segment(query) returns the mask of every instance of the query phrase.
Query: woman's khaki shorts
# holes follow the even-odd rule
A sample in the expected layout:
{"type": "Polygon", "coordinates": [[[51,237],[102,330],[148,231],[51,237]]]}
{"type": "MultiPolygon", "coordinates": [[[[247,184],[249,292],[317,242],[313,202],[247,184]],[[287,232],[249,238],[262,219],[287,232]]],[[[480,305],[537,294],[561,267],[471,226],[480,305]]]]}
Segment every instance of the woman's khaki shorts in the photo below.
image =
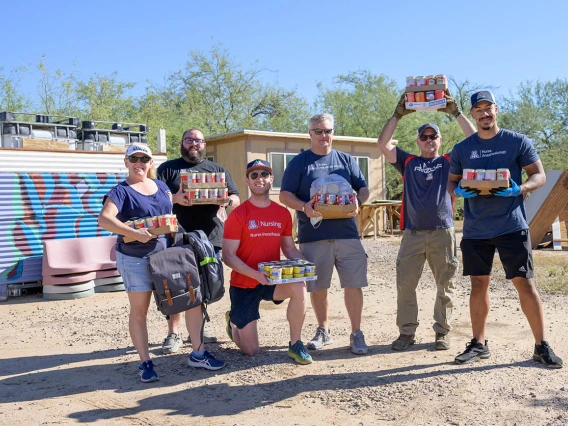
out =
{"type": "Polygon", "coordinates": [[[339,239],[335,240],[324,240],[308,243],[299,244],[299,249],[305,257],[316,265],[316,270],[317,280],[306,282],[308,292],[330,288],[334,265],[336,267],[340,282],[341,288],[360,288],[368,286],[367,277],[367,256],[363,247],[359,239],[339,239]]]}

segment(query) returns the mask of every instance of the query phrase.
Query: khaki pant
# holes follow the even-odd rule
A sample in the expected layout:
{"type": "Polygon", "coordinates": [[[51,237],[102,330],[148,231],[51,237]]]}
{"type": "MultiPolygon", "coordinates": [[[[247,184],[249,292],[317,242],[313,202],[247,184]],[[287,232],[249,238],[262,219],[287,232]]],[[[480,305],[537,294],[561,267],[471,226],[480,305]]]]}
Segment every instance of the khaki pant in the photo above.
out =
{"type": "Polygon", "coordinates": [[[434,322],[433,329],[438,333],[447,334],[451,329],[450,321],[453,305],[451,297],[453,293],[454,286],[452,281],[457,271],[458,263],[454,228],[421,231],[405,230],[403,236],[397,259],[397,324],[401,334],[413,335],[419,325],[418,318],[418,308],[416,290],[423,271],[425,261],[427,261],[433,273],[437,287],[437,294],[434,309],[434,322]]]}

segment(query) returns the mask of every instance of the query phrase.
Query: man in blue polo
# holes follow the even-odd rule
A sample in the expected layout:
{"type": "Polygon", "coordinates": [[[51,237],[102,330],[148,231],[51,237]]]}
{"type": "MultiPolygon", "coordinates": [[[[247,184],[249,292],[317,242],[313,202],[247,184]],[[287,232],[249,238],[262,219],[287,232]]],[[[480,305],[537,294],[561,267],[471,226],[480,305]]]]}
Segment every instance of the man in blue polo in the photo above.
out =
{"type": "Polygon", "coordinates": [[[521,306],[531,328],[535,341],[533,359],[551,368],[562,368],[562,360],[556,355],[545,339],[543,310],[541,301],[533,279],[533,263],[529,227],[527,223],[523,195],[542,187],[546,180],[544,169],[531,140],[525,135],[499,128],[496,119],[498,107],[491,91],[480,91],[471,96],[471,115],[476,122],[478,131],[455,146],[451,155],[450,173],[447,186],[449,194],[464,197],[464,230],[461,246],[463,257],[463,276],[469,275],[471,281],[470,310],[473,338],[466,346],[466,350],[454,359],[457,364],[464,364],[491,357],[486,339],[486,323],[490,306],[489,293],[490,275],[496,250],[497,250],[507,278],[511,280],[519,295],[521,306]],[[510,172],[510,187],[492,190],[492,195],[480,196],[479,191],[461,186],[463,169],[493,169],[508,168],[510,172]],[[523,169],[529,178],[522,183],[523,169]]]}
{"type": "Polygon", "coordinates": [[[366,354],[368,350],[361,328],[363,304],[363,288],[367,286],[367,256],[360,240],[355,221],[357,210],[350,213],[348,218],[323,220],[315,228],[310,221],[321,219],[322,214],[314,210],[313,202],[310,198],[311,183],[316,179],[334,174],[343,177],[357,194],[358,205],[364,202],[369,198],[369,190],[359,166],[351,155],[332,149],[334,130],[334,118],[329,113],[314,115],[309,122],[310,149],[294,157],[285,170],[282,180],[280,200],[287,207],[297,210],[299,247],[303,255],[317,266],[317,280],[307,282],[307,288],[318,325],[315,335],[308,344],[308,349],[317,350],[333,342],[329,324],[329,309],[328,290],[331,284],[333,269],[337,270],[351,327],[350,342],[351,353],[366,354]]]}
{"type": "MultiPolygon", "coordinates": [[[[389,163],[401,173],[403,181],[403,193],[402,214],[400,227],[404,231],[397,259],[397,324],[400,334],[392,344],[392,350],[405,350],[415,342],[415,332],[418,327],[418,304],[416,291],[426,260],[434,276],[437,287],[437,293],[434,308],[435,349],[446,350],[450,347],[449,333],[451,329],[450,320],[453,308],[452,295],[454,286],[453,281],[458,265],[457,253],[453,217],[453,200],[445,190],[447,183],[449,168],[449,155],[438,153],[442,142],[442,136],[437,125],[432,123],[426,123],[418,129],[416,143],[420,152],[419,155],[413,155],[394,145],[392,139],[399,121],[404,116],[414,111],[405,109],[405,99],[403,94],[393,116],[384,127],[378,139],[378,146],[389,163]]],[[[447,104],[443,111],[455,117],[466,137],[474,133],[475,129],[471,122],[462,114],[455,101],[448,92],[446,96],[447,104]]]]}

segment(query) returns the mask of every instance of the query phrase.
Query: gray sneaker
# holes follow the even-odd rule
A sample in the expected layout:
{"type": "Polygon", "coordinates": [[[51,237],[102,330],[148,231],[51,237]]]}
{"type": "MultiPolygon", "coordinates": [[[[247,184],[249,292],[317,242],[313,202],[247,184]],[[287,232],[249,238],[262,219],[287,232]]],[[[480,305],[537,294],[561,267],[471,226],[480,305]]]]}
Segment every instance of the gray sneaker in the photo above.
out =
{"type": "Polygon", "coordinates": [[[450,338],[448,334],[438,333],[436,333],[435,338],[435,348],[438,350],[448,350],[450,347],[450,338]]]}
{"type": "Polygon", "coordinates": [[[166,337],[163,343],[162,348],[162,352],[165,354],[169,354],[177,352],[180,348],[183,342],[180,336],[174,333],[171,333],[166,337]]]}
{"type": "Polygon", "coordinates": [[[307,345],[308,349],[316,350],[320,349],[325,345],[330,345],[333,341],[330,332],[326,331],[324,327],[318,327],[315,336],[309,341],[307,345]]]}
{"type": "MultiPolygon", "coordinates": [[[[203,335],[203,343],[207,344],[208,343],[215,343],[218,341],[216,336],[215,336],[212,334],[206,329],[205,328],[203,335]]],[[[189,335],[188,338],[187,342],[190,343],[191,343],[191,338],[189,335]]]]}
{"type": "Polygon", "coordinates": [[[355,354],[366,354],[368,351],[368,346],[366,345],[363,333],[358,329],[355,333],[350,335],[350,340],[351,352],[355,354]]]}

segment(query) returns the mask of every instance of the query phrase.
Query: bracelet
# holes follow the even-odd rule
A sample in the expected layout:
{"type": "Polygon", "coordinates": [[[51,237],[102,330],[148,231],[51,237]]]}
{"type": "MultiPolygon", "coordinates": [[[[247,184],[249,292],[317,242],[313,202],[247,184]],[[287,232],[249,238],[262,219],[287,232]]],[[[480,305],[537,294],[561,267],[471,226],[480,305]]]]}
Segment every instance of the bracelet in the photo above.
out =
{"type": "Polygon", "coordinates": [[[301,210],[304,214],[305,212],[305,207],[306,203],[304,203],[301,210]]]}

